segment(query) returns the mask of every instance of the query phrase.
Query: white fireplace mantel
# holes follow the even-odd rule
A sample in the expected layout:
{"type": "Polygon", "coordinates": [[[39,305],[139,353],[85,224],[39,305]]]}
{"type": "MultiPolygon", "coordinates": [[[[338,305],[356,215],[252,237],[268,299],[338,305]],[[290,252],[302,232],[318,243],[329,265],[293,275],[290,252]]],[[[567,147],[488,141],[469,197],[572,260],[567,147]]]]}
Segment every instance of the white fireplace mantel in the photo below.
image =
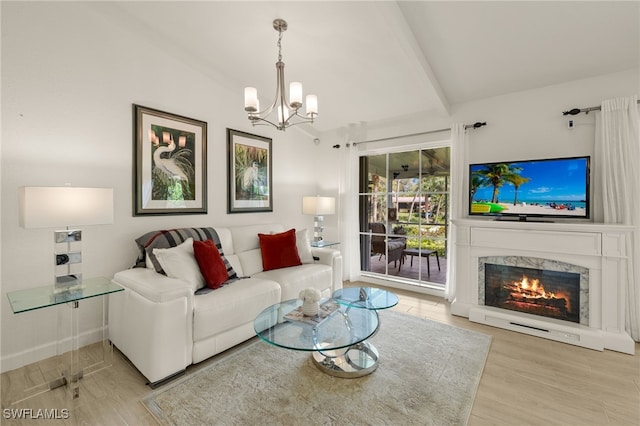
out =
{"type": "Polygon", "coordinates": [[[451,305],[451,313],[466,317],[472,321],[598,350],[608,349],[631,354],[635,352],[635,343],[625,330],[625,288],[627,280],[626,267],[627,263],[626,242],[632,228],[627,226],[591,223],[541,222],[519,222],[467,219],[453,220],[455,228],[455,270],[456,296],[451,305]],[[478,270],[479,258],[486,256],[526,256],[559,261],[589,268],[589,325],[584,325],[486,306],[479,302],[479,287],[478,270]]]}

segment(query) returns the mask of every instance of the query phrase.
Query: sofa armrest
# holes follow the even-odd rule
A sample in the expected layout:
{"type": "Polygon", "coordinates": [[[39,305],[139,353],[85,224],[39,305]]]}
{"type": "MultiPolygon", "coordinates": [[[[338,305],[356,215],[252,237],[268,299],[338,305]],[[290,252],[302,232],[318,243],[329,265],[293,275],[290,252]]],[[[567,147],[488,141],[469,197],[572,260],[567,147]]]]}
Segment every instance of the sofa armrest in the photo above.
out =
{"type": "Polygon", "coordinates": [[[136,367],[152,384],[158,382],[183,370],[192,363],[193,337],[193,306],[195,297],[189,284],[180,280],[169,278],[150,269],[142,268],[134,268],[116,273],[112,281],[124,287],[124,291],[111,294],[109,298],[109,339],[136,367]]]}
{"type": "Polygon", "coordinates": [[[318,248],[312,247],[311,252],[317,263],[327,264],[325,265],[333,266],[334,260],[336,257],[341,256],[340,251],[334,249],[326,248],[318,248]]]}
{"type": "Polygon", "coordinates": [[[159,303],[163,303],[183,297],[190,299],[194,296],[192,288],[190,284],[184,281],[168,277],[158,273],[154,270],[146,268],[134,268],[116,273],[112,281],[137,293],[152,302],[159,303]]]}
{"type": "Polygon", "coordinates": [[[340,251],[328,248],[312,248],[311,251],[317,262],[331,266],[332,270],[332,292],[342,288],[343,286],[342,256],[340,251]]]}

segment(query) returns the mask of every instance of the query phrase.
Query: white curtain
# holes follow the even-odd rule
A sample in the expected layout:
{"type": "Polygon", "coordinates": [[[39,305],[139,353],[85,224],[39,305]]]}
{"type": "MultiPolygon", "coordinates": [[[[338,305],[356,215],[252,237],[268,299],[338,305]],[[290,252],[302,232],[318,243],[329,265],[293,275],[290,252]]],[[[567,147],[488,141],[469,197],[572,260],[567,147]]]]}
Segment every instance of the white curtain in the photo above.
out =
{"type": "MultiPolygon", "coordinates": [[[[450,170],[450,194],[451,198],[450,207],[450,221],[461,218],[464,205],[464,170],[466,163],[466,157],[467,153],[465,124],[456,124],[452,126],[451,135],[450,170]]],[[[456,263],[455,254],[456,226],[450,223],[447,239],[447,279],[445,289],[445,298],[449,301],[454,301],[456,294],[456,278],[455,267],[456,263]]]]}
{"type": "Polygon", "coordinates": [[[600,183],[599,194],[602,198],[602,216],[604,223],[610,223],[630,225],[635,229],[627,243],[628,260],[627,265],[626,320],[626,329],[635,341],[640,341],[640,129],[640,119],[638,113],[637,96],[626,98],[618,98],[604,101],[601,106],[601,110],[596,121],[595,172],[600,183]]]}
{"type": "Polygon", "coordinates": [[[353,143],[347,143],[346,151],[347,155],[343,157],[342,174],[342,181],[344,189],[342,192],[343,212],[342,242],[343,246],[344,278],[350,281],[356,281],[360,279],[360,247],[359,224],[359,161],[357,146],[353,143]]]}

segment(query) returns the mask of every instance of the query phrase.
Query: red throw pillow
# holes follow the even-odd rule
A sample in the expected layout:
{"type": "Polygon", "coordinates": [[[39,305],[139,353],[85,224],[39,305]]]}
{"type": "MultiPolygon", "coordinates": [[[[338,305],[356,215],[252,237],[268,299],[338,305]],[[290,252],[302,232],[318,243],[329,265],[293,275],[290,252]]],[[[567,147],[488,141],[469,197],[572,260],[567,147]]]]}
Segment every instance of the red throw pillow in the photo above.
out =
{"type": "Polygon", "coordinates": [[[263,270],[269,270],[300,265],[302,264],[299,256],[296,244],[296,237],[295,228],[278,234],[258,234],[262,256],[263,270]]]}
{"type": "Polygon", "coordinates": [[[219,288],[229,277],[226,266],[218,249],[211,239],[204,241],[194,241],[193,244],[194,255],[198,264],[207,286],[213,289],[219,288]]]}

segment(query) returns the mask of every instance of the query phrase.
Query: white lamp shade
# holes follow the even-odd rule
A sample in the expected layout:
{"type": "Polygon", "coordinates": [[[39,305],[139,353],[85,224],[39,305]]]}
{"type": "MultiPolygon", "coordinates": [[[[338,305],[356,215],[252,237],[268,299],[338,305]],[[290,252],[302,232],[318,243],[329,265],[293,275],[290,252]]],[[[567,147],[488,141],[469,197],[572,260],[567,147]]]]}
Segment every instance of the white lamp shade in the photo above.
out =
{"type": "Polygon", "coordinates": [[[307,116],[314,116],[318,115],[318,100],[316,95],[310,94],[306,96],[306,112],[307,116]]]}
{"type": "Polygon", "coordinates": [[[21,187],[20,192],[20,225],[25,228],[41,228],[52,227],[109,224],[113,223],[113,188],[45,187],[21,187]]]}
{"type": "Polygon", "coordinates": [[[290,85],[290,104],[293,108],[294,105],[302,105],[302,97],[303,93],[302,88],[302,84],[299,82],[291,82],[290,85]]]}
{"type": "Polygon", "coordinates": [[[303,199],[303,213],[311,215],[330,215],[335,214],[335,197],[305,196],[303,199]]]}
{"type": "Polygon", "coordinates": [[[257,89],[253,87],[245,87],[244,91],[245,105],[245,110],[252,112],[258,111],[259,106],[258,105],[257,89]]]}

